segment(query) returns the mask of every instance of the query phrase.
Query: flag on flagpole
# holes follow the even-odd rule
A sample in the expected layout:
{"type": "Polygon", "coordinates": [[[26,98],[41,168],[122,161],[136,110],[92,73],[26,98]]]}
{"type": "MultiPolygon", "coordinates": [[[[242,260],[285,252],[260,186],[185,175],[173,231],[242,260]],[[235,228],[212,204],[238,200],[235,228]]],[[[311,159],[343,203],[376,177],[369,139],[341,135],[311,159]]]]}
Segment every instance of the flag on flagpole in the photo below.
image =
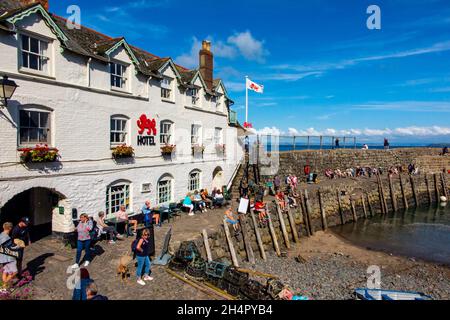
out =
{"type": "Polygon", "coordinates": [[[264,91],[264,86],[256,83],[247,78],[246,85],[247,89],[257,92],[262,94],[264,91]]]}

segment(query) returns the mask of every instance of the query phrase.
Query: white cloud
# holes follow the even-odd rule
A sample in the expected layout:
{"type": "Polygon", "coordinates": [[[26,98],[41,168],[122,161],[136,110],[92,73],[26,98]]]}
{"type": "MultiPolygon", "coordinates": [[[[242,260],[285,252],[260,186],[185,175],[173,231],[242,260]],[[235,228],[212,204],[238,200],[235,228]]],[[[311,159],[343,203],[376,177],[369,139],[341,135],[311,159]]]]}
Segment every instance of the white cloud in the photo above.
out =
{"type": "Polygon", "coordinates": [[[237,47],[240,53],[248,60],[252,61],[256,61],[260,63],[264,63],[266,57],[269,53],[264,47],[264,41],[261,41],[254,38],[250,31],[245,31],[247,32],[236,33],[228,38],[227,42],[237,47]]]}
{"type": "Polygon", "coordinates": [[[201,42],[195,37],[192,38],[192,43],[190,51],[175,58],[175,62],[180,65],[187,68],[196,68],[198,67],[199,59],[199,52],[202,46],[201,42]]]}
{"type": "Polygon", "coordinates": [[[260,135],[271,135],[278,136],[283,134],[283,132],[279,129],[275,127],[266,127],[260,130],[257,130],[257,133],[260,135]]]}

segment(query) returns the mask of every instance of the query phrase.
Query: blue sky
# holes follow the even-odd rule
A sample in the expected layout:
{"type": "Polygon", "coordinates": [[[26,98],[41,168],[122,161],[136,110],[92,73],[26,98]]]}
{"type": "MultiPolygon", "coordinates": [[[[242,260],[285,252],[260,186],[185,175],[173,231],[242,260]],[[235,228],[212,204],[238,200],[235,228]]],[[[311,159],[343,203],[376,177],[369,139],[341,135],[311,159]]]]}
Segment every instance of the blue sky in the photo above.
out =
{"type": "Polygon", "coordinates": [[[294,1],[290,0],[226,1],[136,0],[124,1],[116,0],[92,1],[82,0],[60,1],[50,0],[50,11],[67,17],[66,7],[74,3],[81,7],[81,23],[112,36],[125,36],[130,43],[160,56],[171,56],[178,63],[187,67],[197,67],[199,47],[202,39],[212,40],[215,57],[215,76],[223,79],[235,104],[234,109],[239,112],[239,120],[244,121],[245,91],[244,78],[247,74],[252,80],[265,86],[265,94],[250,93],[250,121],[260,131],[269,133],[302,134],[356,135],[362,139],[380,140],[385,135],[396,141],[409,141],[450,142],[450,3],[446,0],[371,0],[326,0],[294,1]],[[365,11],[373,3],[381,8],[381,30],[369,30],[365,24],[369,16],[365,11]]]}

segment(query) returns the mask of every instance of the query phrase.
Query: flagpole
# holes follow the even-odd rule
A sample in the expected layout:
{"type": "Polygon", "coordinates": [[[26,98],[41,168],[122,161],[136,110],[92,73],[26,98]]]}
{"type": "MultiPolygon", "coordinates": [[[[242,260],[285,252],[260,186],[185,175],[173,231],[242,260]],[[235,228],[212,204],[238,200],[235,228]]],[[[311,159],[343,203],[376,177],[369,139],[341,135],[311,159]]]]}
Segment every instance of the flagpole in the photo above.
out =
{"type": "Polygon", "coordinates": [[[244,77],[246,78],[245,87],[246,85],[246,121],[248,124],[248,76],[244,77]]]}

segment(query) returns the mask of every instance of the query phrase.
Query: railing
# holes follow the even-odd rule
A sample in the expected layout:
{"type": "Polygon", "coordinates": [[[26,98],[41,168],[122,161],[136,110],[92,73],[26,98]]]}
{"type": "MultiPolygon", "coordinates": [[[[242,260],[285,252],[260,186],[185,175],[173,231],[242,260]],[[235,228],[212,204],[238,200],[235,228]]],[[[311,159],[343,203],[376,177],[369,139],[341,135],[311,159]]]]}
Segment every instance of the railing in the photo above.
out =
{"type": "Polygon", "coordinates": [[[266,146],[267,152],[278,147],[279,151],[313,150],[349,149],[358,149],[357,138],[353,137],[321,136],[280,136],[258,135],[258,141],[266,146]],[[278,146],[274,145],[278,143],[278,146]]]}

